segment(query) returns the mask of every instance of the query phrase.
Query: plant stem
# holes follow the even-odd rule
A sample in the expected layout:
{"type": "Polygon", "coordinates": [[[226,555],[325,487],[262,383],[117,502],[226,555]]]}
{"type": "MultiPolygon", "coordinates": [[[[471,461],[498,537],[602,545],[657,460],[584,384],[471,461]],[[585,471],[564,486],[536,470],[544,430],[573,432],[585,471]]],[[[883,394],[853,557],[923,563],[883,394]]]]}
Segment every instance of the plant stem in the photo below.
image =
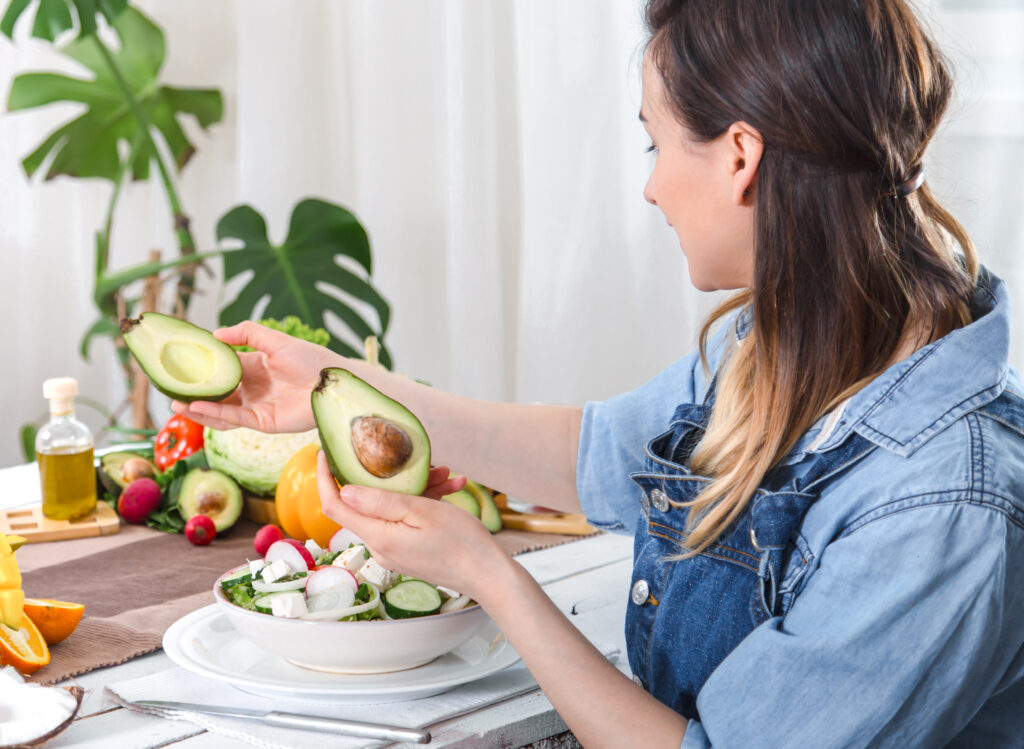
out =
{"type": "Polygon", "coordinates": [[[124,179],[134,160],[142,140],[142,132],[137,132],[131,144],[128,154],[121,164],[117,175],[115,179],[104,225],[103,239],[100,256],[97,262],[98,275],[104,275],[108,267],[109,254],[115,209],[122,191],[124,179]]]}
{"type": "MultiPolygon", "coordinates": [[[[188,216],[184,212],[170,172],[152,136],[149,118],[137,101],[131,88],[110,51],[97,36],[93,34],[91,38],[110,69],[133,113],[152,151],[152,157],[156,164],[166,193],[173,217],[175,233],[181,254],[185,256],[195,253],[195,242],[190,229],[188,216]]],[[[194,287],[195,268],[183,268],[178,288],[178,292],[183,308],[187,309],[194,287]]]]}

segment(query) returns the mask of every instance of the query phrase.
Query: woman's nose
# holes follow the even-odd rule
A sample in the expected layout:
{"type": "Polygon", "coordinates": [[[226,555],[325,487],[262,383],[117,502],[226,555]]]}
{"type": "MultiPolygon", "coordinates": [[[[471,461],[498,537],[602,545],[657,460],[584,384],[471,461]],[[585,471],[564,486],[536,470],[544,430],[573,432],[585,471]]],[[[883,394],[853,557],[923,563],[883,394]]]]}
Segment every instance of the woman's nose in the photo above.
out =
{"type": "Polygon", "coordinates": [[[647,181],[644,188],[643,196],[646,201],[652,205],[657,205],[653,185],[653,174],[647,181]]]}

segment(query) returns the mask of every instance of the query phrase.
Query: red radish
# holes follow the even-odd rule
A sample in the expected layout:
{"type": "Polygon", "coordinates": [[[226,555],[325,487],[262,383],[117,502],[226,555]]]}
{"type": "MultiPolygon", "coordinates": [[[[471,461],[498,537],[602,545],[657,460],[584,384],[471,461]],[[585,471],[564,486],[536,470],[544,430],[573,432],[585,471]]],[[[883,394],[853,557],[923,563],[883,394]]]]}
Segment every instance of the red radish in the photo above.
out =
{"type": "Polygon", "coordinates": [[[346,569],[338,567],[326,567],[310,574],[307,579],[305,588],[307,597],[315,596],[336,588],[346,587],[355,592],[359,589],[359,584],[355,576],[346,569]]]}
{"type": "Polygon", "coordinates": [[[351,544],[360,545],[365,545],[363,541],[352,531],[345,528],[341,528],[331,537],[328,547],[330,552],[334,553],[342,551],[348,548],[351,544]]]}
{"type": "Polygon", "coordinates": [[[193,517],[188,520],[185,526],[184,532],[187,539],[193,544],[199,546],[205,546],[212,542],[216,534],[216,528],[213,520],[208,516],[199,514],[193,517]]]}
{"type": "Polygon", "coordinates": [[[272,543],[285,539],[282,528],[272,524],[267,524],[260,529],[255,536],[253,544],[257,554],[264,557],[272,543]]]}
{"type": "Polygon", "coordinates": [[[129,523],[140,524],[144,522],[148,516],[161,505],[161,491],[159,485],[151,478],[139,478],[129,484],[124,490],[118,499],[117,506],[118,513],[129,523]]]}
{"type": "Polygon", "coordinates": [[[300,543],[297,547],[287,539],[271,543],[263,559],[268,565],[278,560],[283,560],[294,572],[305,571],[314,566],[311,554],[300,543]]]}

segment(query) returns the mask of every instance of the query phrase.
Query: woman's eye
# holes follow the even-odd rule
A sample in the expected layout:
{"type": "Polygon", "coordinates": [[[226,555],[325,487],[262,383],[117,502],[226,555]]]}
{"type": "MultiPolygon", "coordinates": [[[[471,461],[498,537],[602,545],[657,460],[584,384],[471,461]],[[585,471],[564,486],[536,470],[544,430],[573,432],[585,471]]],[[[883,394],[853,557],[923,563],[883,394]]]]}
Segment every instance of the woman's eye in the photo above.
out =
{"type": "Polygon", "coordinates": [[[658,147],[656,145],[652,144],[650,146],[645,149],[644,153],[648,153],[657,152],[658,147]]]}

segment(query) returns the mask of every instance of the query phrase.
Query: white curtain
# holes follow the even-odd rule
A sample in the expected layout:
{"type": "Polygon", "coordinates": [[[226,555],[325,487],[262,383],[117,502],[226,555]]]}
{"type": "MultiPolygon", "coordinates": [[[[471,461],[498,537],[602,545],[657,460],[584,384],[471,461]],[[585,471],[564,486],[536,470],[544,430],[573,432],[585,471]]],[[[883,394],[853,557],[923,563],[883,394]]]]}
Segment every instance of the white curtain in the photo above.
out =
{"type": "MultiPolygon", "coordinates": [[[[260,0],[151,2],[140,4],[166,31],[168,55],[162,79],[174,85],[219,87],[225,96],[225,120],[205,134],[191,128],[198,152],[178,180],[199,247],[211,248],[216,220],[231,206],[249,202],[267,217],[272,239],[283,238],[292,206],[303,197],[317,196],[346,205],[358,215],[370,234],[376,284],[393,306],[388,340],[398,370],[454,392],[487,399],[573,403],[608,397],[645,380],[693,346],[701,318],[717,299],[692,290],[675,236],[641,194],[650,161],[639,121],[639,51],[643,37],[638,1],[607,0],[454,0],[436,1],[310,0],[288,3],[260,0]]],[[[40,384],[47,376],[78,376],[83,393],[112,407],[124,393],[108,340],[97,341],[89,365],[78,356],[77,341],[95,316],[91,301],[92,234],[102,221],[109,185],[65,180],[30,185],[18,163],[73,107],[0,115],[0,345],[5,353],[0,393],[0,467],[20,461],[16,428],[46,411],[40,384]]],[[[928,10],[962,73],[962,97],[928,164],[930,179],[977,238],[984,261],[1010,281],[1016,298],[1024,300],[1024,269],[1016,256],[1024,238],[1017,176],[1024,166],[1024,55],[1018,42],[1024,33],[1024,11],[1016,1],[931,0],[928,10]]],[[[123,267],[143,259],[151,248],[174,253],[169,217],[157,183],[128,188],[114,230],[112,266],[123,267]]],[[[15,45],[0,39],[0,93],[4,98],[15,73],[42,69],[74,70],[21,28],[15,45]]],[[[231,289],[221,290],[217,275],[200,279],[206,294],[193,306],[192,321],[210,327],[231,289]]],[[[166,399],[155,394],[150,401],[158,419],[167,415],[166,399]]],[[[94,428],[102,420],[81,409],[94,428]]]]}

